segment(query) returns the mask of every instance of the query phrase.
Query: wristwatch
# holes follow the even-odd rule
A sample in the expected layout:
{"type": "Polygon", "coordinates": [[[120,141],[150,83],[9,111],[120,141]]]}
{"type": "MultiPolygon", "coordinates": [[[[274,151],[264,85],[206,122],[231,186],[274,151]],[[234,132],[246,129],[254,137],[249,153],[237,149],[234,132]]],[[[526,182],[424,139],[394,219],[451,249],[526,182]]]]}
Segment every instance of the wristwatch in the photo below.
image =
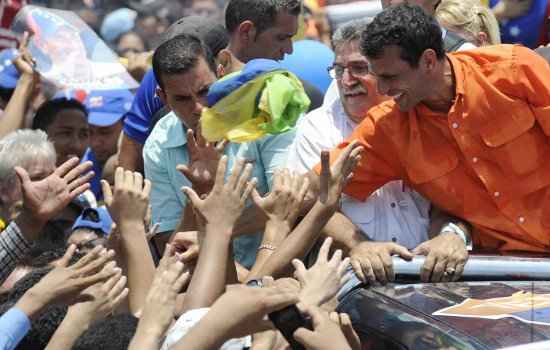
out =
{"type": "Polygon", "coordinates": [[[262,288],[263,286],[262,280],[260,279],[252,279],[246,283],[247,286],[252,287],[262,288]]]}
{"type": "Polygon", "coordinates": [[[473,248],[473,246],[471,238],[469,234],[459,226],[454,223],[450,222],[441,228],[440,233],[446,232],[450,232],[455,234],[461,238],[464,241],[467,251],[471,251],[473,248]]]}

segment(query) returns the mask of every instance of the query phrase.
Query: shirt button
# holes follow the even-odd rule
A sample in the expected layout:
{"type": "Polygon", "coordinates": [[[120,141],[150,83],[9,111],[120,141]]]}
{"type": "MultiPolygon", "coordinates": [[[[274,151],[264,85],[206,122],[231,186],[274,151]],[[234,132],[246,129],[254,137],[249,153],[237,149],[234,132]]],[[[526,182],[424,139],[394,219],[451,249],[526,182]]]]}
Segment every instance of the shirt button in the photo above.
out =
{"type": "Polygon", "coordinates": [[[494,196],[497,197],[501,196],[500,195],[500,192],[496,191],[498,192],[494,192],[494,196]]]}
{"type": "Polygon", "coordinates": [[[525,218],[521,216],[518,218],[518,222],[521,224],[523,224],[525,222],[525,218]]]}
{"type": "Polygon", "coordinates": [[[395,208],[396,204],[393,202],[389,205],[393,208],[395,208]]]}
{"type": "Polygon", "coordinates": [[[395,242],[393,243],[397,242],[397,238],[396,237],[392,237],[392,242],[395,242]]]}
{"type": "Polygon", "coordinates": [[[452,128],[455,129],[457,129],[459,126],[459,124],[455,122],[452,123],[452,128]]]}
{"type": "Polygon", "coordinates": [[[473,157],[472,160],[473,163],[477,163],[478,162],[478,158],[477,157],[473,157]]]}

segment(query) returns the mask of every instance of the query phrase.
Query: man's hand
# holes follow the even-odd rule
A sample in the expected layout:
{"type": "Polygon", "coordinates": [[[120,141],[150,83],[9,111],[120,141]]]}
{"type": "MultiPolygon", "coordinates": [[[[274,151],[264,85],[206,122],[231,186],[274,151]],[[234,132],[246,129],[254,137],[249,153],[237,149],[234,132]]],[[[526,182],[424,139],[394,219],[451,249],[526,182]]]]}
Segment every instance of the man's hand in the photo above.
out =
{"type": "Polygon", "coordinates": [[[219,230],[233,230],[234,224],[241,214],[244,208],[247,199],[256,183],[256,179],[248,180],[252,171],[252,164],[245,164],[244,160],[237,160],[226,183],[224,178],[228,160],[227,156],[223,156],[220,161],[217,170],[214,186],[211,191],[205,199],[201,199],[197,193],[192,189],[188,187],[183,187],[182,190],[186,195],[192,204],[196,214],[199,216],[199,220],[204,220],[206,225],[211,225],[219,230]]]}
{"type": "Polygon", "coordinates": [[[348,179],[351,178],[353,170],[361,158],[360,154],[364,148],[355,141],[353,141],[341,152],[337,160],[330,167],[330,153],[324,150],[321,154],[321,172],[319,180],[320,184],[319,195],[319,200],[321,203],[330,207],[335,207],[338,205],[341,193],[348,179]]]}
{"type": "Polygon", "coordinates": [[[63,257],[57,263],[56,267],[45,276],[24,295],[16,305],[30,317],[35,316],[39,310],[48,305],[57,304],[68,305],[89,299],[91,297],[82,292],[87,288],[97,283],[107,280],[121,271],[112,260],[114,256],[114,251],[108,251],[104,248],[100,246],[96,247],[73,265],[68,266],[70,260],[76,250],[76,246],[71,245],[63,257]]]}
{"type": "Polygon", "coordinates": [[[446,282],[458,280],[461,276],[468,257],[468,252],[463,240],[458,236],[451,232],[442,232],[441,234],[432,239],[421,244],[414,249],[412,253],[426,256],[426,259],[421,269],[421,280],[424,282],[446,282]]]}
{"type": "Polygon", "coordinates": [[[149,196],[151,189],[151,184],[149,180],[144,180],[141,174],[137,172],[125,171],[122,167],[118,167],[115,172],[115,182],[114,191],[112,191],[108,183],[104,180],[101,181],[104,196],[104,200],[110,214],[115,222],[120,226],[128,222],[135,222],[143,224],[147,212],[149,201],[149,196]]]}
{"type": "Polygon", "coordinates": [[[23,167],[15,167],[15,171],[22,185],[23,205],[23,212],[22,221],[32,221],[34,230],[40,231],[41,227],[49,220],[61,212],[71,201],[90,187],[88,182],[94,175],[93,171],[88,172],[92,166],[92,162],[86,162],[79,165],[79,159],[75,157],[67,161],[58,167],[51,175],[40,181],[31,181],[28,173],[23,167]]]}
{"type": "Polygon", "coordinates": [[[190,263],[198,258],[199,250],[198,231],[187,231],[185,232],[176,232],[171,236],[169,241],[179,255],[179,259],[184,263],[190,263]]]}
{"type": "Polygon", "coordinates": [[[30,38],[29,32],[24,32],[23,37],[18,48],[19,55],[14,59],[13,63],[18,72],[23,76],[27,76],[32,77],[34,82],[37,83],[39,80],[39,76],[38,72],[34,68],[35,62],[30,53],[28,49],[28,45],[30,38]]]}
{"type": "Polygon", "coordinates": [[[342,251],[338,250],[334,253],[331,259],[328,258],[332,242],[332,238],[326,238],[321,247],[316,262],[308,271],[300,260],[294,259],[292,263],[296,269],[294,274],[300,283],[301,287],[300,298],[302,304],[320,306],[335,296],[339,291],[341,286],[349,280],[350,276],[345,273],[350,260],[349,258],[342,259],[342,251]]]}
{"type": "Polygon", "coordinates": [[[397,255],[406,260],[411,260],[413,255],[408,249],[395,243],[385,242],[372,242],[362,242],[351,250],[350,254],[352,267],[360,280],[366,283],[372,284],[378,281],[381,285],[394,280],[395,276],[393,269],[392,255],[397,255]]]}
{"type": "Polygon", "coordinates": [[[289,233],[292,229],[300,212],[306,194],[309,187],[309,181],[307,177],[295,174],[290,174],[287,169],[275,171],[273,182],[272,191],[262,198],[255,188],[252,193],[252,198],[254,202],[266,215],[270,221],[285,225],[289,233]]]}
{"type": "Polygon", "coordinates": [[[332,321],[327,313],[317,307],[310,306],[303,311],[311,317],[314,330],[309,330],[305,328],[299,328],[294,333],[294,339],[303,345],[304,345],[307,350],[323,350],[340,349],[338,350],[352,349],[345,336],[339,323],[332,321]]]}
{"type": "Polygon", "coordinates": [[[138,327],[137,333],[141,335],[154,334],[158,339],[162,338],[174,319],[177,297],[181,290],[190,278],[190,274],[181,261],[179,261],[174,248],[171,244],[167,244],[162,258],[156,271],[153,282],[147,296],[138,327]]]}
{"type": "Polygon", "coordinates": [[[193,132],[190,128],[187,132],[187,143],[189,158],[189,165],[181,164],[176,167],[192,184],[192,186],[199,196],[209,193],[214,184],[216,171],[220,159],[226,145],[225,141],[220,142],[215,146],[205,141],[199,129],[196,140],[193,132]]]}
{"type": "Polygon", "coordinates": [[[68,309],[68,316],[76,321],[88,324],[104,319],[115,311],[122,302],[127,298],[129,290],[126,286],[127,279],[119,269],[111,278],[104,282],[97,283],[85,289],[82,294],[92,297],[91,300],[84,301],[73,305],[68,309]]]}

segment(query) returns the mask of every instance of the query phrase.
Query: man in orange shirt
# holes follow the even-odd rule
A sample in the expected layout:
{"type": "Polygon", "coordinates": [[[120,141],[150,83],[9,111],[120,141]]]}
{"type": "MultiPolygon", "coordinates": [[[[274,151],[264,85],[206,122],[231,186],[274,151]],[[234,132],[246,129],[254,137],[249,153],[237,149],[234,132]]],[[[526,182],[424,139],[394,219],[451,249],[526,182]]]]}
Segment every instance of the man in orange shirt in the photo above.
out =
{"type": "MultiPolygon", "coordinates": [[[[441,208],[473,225],[474,251],[499,253],[510,252],[550,252],[550,246],[550,79],[550,67],[544,59],[529,49],[520,46],[502,45],[445,55],[439,25],[419,7],[406,4],[401,4],[385,9],[367,27],[361,39],[361,50],[368,60],[371,72],[377,79],[379,92],[394,99],[371,109],[349,139],[330,153],[334,160],[346,144],[356,139],[365,149],[361,161],[344,192],[361,200],[389,181],[400,179],[441,208]]],[[[450,239],[450,232],[425,243],[422,252],[430,257],[430,251],[446,244],[450,250],[463,248],[456,239],[450,239]]],[[[436,274],[449,270],[461,271],[462,265],[443,257],[434,257],[426,267],[436,274]]],[[[355,258],[354,266],[359,275],[367,268],[360,258],[355,258]]]]}

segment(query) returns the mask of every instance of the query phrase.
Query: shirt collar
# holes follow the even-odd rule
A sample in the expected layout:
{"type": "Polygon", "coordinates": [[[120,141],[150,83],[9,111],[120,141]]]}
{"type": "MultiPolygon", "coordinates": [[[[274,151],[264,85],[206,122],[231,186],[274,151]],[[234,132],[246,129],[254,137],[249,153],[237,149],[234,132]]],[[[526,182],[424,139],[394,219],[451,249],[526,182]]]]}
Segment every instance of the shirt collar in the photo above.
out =
{"type": "MultiPolygon", "coordinates": [[[[187,141],[186,136],[186,132],[183,131],[186,129],[180,119],[176,116],[174,112],[170,112],[168,115],[163,118],[169,118],[171,119],[164,121],[168,124],[166,132],[166,141],[162,145],[163,148],[173,148],[180,147],[186,145],[187,141]]],[[[162,118],[159,122],[162,122],[162,118]]]]}
{"type": "Polygon", "coordinates": [[[464,72],[462,63],[455,57],[451,54],[447,54],[446,56],[449,61],[451,65],[454,76],[455,84],[455,92],[456,96],[460,95],[464,95],[465,91],[466,76],[464,72]]]}

